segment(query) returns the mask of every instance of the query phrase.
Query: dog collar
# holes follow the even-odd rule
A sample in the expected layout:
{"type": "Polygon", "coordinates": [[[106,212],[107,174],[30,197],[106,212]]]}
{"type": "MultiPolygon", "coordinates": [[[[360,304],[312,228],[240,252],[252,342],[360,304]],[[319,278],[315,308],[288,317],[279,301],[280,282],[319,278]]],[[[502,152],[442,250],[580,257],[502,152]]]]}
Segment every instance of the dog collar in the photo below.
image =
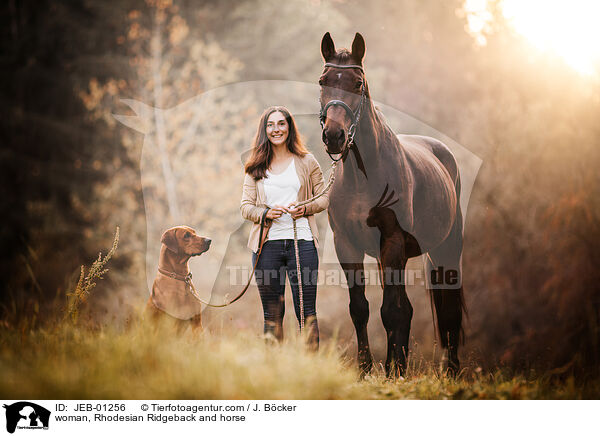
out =
{"type": "Polygon", "coordinates": [[[158,272],[170,278],[171,278],[188,283],[188,282],[192,277],[192,273],[190,272],[186,275],[179,274],[171,271],[168,271],[160,267],[158,267],[158,272]]]}

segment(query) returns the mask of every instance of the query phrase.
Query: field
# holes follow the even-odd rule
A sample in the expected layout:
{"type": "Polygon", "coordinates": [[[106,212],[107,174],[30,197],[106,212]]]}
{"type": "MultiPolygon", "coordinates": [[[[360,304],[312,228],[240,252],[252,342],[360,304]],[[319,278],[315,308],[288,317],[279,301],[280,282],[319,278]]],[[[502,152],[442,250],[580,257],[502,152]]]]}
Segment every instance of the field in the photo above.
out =
{"type": "Polygon", "coordinates": [[[380,366],[364,379],[360,379],[354,360],[345,357],[345,348],[335,338],[324,342],[317,353],[307,351],[301,339],[293,335],[281,344],[269,344],[256,335],[234,332],[217,335],[208,333],[196,334],[188,330],[178,334],[167,324],[155,326],[141,320],[131,323],[123,330],[78,327],[66,321],[49,328],[26,331],[4,327],[0,334],[0,395],[4,398],[65,399],[385,399],[578,399],[597,397],[600,386],[598,382],[581,385],[571,378],[557,382],[551,375],[537,375],[533,372],[527,376],[508,373],[499,369],[489,373],[467,365],[458,379],[448,378],[439,367],[413,356],[405,378],[393,381],[386,379],[380,366]]]}
{"type": "MultiPolygon", "coordinates": [[[[195,2],[176,0],[140,0],[65,2],[42,0],[34,2],[8,1],[1,8],[3,62],[0,170],[2,181],[0,258],[0,394],[6,398],[105,399],[175,398],[227,399],[600,399],[600,57],[597,2],[518,2],[506,0],[292,1],[195,2]],[[464,240],[462,255],[465,341],[459,352],[463,370],[456,380],[443,374],[443,356],[436,339],[422,259],[409,259],[406,291],[414,310],[410,334],[409,368],[404,380],[386,380],[381,365],[386,353],[386,332],[381,321],[382,294],[374,258],[367,259],[369,315],[368,336],[376,365],[372,374],[361,379],[356,368],[357,339],[349,312],[349,298],[326,211],[318,214],[320,271],[317,304],[321,350],[309,354],[297,335],[289,288],[286,292],[286,342],[275,346],[264,342],[262,305],[255,285],[239,302],[224,309],[205,309],[203,335],[176,334],[170,326],[148,326],[140,316],[157,270],[163,231],[185,223],[213,241],[210,250],[188,262],[201,297],[222,304],[242,289],[252,263],[247,243],[250,223],[239,215],[244,169],[262,112],[271,105],[285,105],[293,114],[304,143],[327,175],[331,160],[325,150],[319,118],[320,78],[325,69],[320,46],[327,31],[338,47],[351,49],[357,31],[365,38],[364,79],[372,103],[394,133],[431,136],[444,142],[455,153],[460,171],[464,240]],[[108,249],[118,226],[121,238],[105,258],[89,264],[108,249]],[[82,263],[87,271],[78,281],[82,263]]],[[[368,154],[374,135],[358,133],[355,151],[365,159],[365,193],[376,153],[368,154]]],[[[379,194],[356,207],[358,211],[376,206],[379,194]]],[[[359,165],[352,156],[343,165],[359,165]]]]}
{"type": "MultiPolygon", "coordinates": [[[[250,292],[244,303],[233,306],[236,312],[205,313],[205,331],[178,330],[169,318],[153,322],[146,317],[141,303],[121,322],[99,322],[91,317],[98,293],[92,291],[108,271],[106,266],[118,247],[119,232],[118,228],[112,247],[103,258],[101,254],[89,269],[82,266],[80,279],[71,292],[65,306],[43,320],[22,318],[16,323],[3,322],[0,329],[0,395],[4,398],[64,399],[312,399],[585,399],[598,397],[600,382],[596,379],[581,381],[556,370],[539,374],[534,369],[518,372],[507,367],[482,369],[474,355],[462,360],[462,370],[458,377],[450,377],[444,372],[443,355],[433,342],[433,350],[428,350],[412,338],[412,350],[405,376],[394,380],[386,379],[380,360],[383,344],[380,337],[374,344],[375,366],[371,374],[360,377],[354,357],[356,344],[348,336],[352,329],[348,323],[321,323],[321,345],[318,352],[309,351],[302,335],[297,335],[291,313],[287,314],[285,341],[276,344],[256,333],[260,313],[257,293],[250,292]]],[[[340,306],[339,295],[325,287],[321,301],[323,307],[340,306]]],[[[323,309],[320,315],[333,320],[337,317],[323,309]]],[[[373,319],[380,304],[371,304],[373,319]]],[[[287,307],[292,306],[288,292],[287,307]]],[[[375,329],[375,338],[383,335],[375,329]]]]}

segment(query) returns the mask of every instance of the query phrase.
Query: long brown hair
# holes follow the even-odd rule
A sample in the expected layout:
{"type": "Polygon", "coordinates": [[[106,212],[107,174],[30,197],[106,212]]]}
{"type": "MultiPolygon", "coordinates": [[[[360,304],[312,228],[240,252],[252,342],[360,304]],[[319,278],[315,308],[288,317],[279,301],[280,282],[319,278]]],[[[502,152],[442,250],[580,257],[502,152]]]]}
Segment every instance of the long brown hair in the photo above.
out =
{"type": "Polygon", "coordinates": [[[260,180],[266,176],[266,170],[270,167],[273,157],[272,145],[267,136],[266,131],[267,121],[270,115],[275,112],[281,112],[288,124],[288,135],[286,143],[288,149],[291,153],[301,157],[307,154],[308,152],[303,143],[298,132],[294,119],[286,107],[280,106],[273,106],[266,109],[260,119],[258,129],[252,145],[252,152],[248,160],[245,165],[245,172],[250,175],[256,180],[260,180]]]}

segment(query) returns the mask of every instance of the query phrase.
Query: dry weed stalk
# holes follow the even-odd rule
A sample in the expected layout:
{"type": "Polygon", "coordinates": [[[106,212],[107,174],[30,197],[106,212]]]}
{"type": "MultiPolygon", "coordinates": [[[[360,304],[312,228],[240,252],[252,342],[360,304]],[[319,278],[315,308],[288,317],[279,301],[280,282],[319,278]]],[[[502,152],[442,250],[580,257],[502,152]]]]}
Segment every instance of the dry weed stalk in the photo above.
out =
{"type": "Polygon", "coordinates": [[[86,301],[91,291],[96,285],[96,280],[101,280],[108,270],[105,266],[114,254],[118,246],[119,238],[119,228],[117,225],[112,246],[107,254],[103,259],[100,251],[97,259],[93,262],[86,276],[85,268],[82,264],[79,280],[74,291],[67,294],[68,300],[67,307],[65,313],[65,319],[69,316],[74,324],[78,319],[80,306],[86,301]]]}

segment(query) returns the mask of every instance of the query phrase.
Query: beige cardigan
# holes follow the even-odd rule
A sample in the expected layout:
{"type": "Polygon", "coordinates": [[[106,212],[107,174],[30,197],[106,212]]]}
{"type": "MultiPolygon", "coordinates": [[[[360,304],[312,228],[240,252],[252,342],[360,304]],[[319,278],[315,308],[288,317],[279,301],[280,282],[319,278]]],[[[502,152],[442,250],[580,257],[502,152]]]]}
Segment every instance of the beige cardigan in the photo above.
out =
{"type": "MultiPolygon", "coordinates": [[[[245,174],[240,210],[243,218],[253,222],[249,235],[248,246],[253,252],[257,252],[259,243],[260,220],[265,209],[266,196],[264,190],[264,183],[262,179],[257,181],[249,174],[245,174]]],[[[301,184],[298,194],[297,202],[304,201],[322,192],[325,188],[325,184],[320,166],[314,156],[309,153],[302,157],[294,155],[294,161],[297,174],[301,184]]],[[[316,247],[318,248],[318,231],[314,214],[325,210],[329,203],[329,194],[327,193],[317,199],[305,205],[306,209],[305,215],[309,223],[316,247]]]]}

